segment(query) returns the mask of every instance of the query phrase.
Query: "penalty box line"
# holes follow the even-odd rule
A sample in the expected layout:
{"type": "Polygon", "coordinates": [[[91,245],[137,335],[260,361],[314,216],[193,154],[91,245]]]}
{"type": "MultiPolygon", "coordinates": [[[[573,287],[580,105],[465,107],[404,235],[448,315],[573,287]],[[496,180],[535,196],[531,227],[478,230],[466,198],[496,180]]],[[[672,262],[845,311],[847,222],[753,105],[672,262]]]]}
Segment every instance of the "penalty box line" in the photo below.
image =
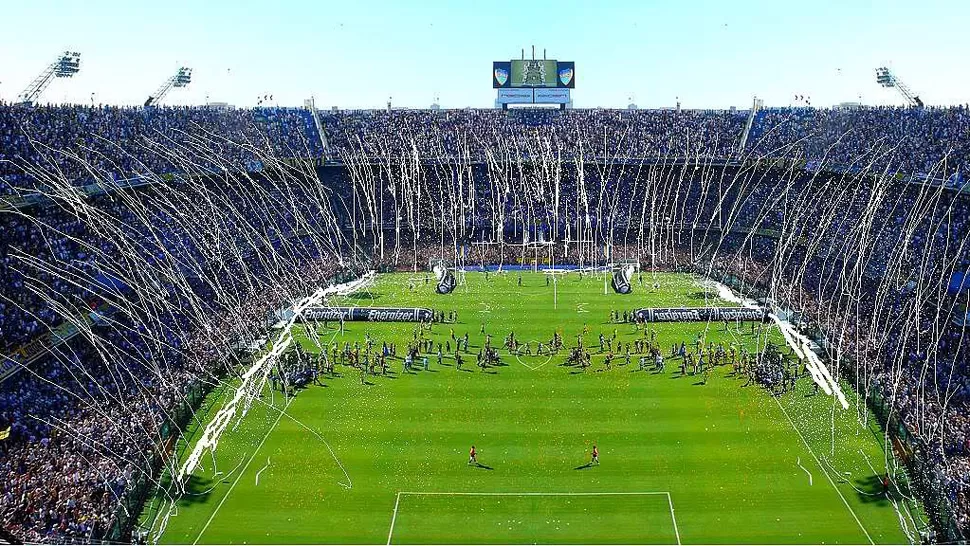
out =
{"type": "Polygon", "coordinates": [[[681,544],[679,532],[671,496],[669,491],[629,492],[425,492],[403,491],[396,494],[396,495],[388,537],[387,544],[391,544],[395,525],[402,495],[427,496],[503,496],[510,497],[519,496],[523,497],[532,496],[638,496],[664,495],[667,499],[677,545],[681,544]]]}

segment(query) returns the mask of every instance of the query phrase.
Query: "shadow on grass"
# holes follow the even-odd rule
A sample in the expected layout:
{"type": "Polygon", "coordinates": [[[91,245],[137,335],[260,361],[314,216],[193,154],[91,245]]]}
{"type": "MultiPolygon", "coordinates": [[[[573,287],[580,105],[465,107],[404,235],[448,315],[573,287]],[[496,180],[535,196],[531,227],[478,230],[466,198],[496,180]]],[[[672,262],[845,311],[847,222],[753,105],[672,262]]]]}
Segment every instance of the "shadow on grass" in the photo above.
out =
{"type": "Polygon", "coordinates": [[[366,291],[357,292],[344,296],[348,299],[357,300],[375,300],[381,298],[380,294],[373,292],[364,290],[366,291]]]}
{"type": "Polygon", "coordinates": [[[871,475],[854,480],[853,485],[860,501],[867,504],[889,505],[890,497],[895,498],[900,498],[908,493],[906,485],[902,482],[890,483],[889,490],[889,497],[884,491],[881,475],[871,475]],[[900,485],[898,490],[895,485],[900,485]]]}
{"type": "Polygon", "coordinates": [[[592,462],[590,462],[583,465],[574,468],[574,470],[583,470],[591,468],[595,466],[592,462]]]}
{"type": "MultiPolygon", "coordinates": [[[[206,503],[211,495],[212,490],[214,486],[214,482],[212,478],[201,477],[194,474],[190,476],[185,488],[185,494],[179,497],[178,503],[183,506],[206,503]]],[[[173,488],[170,480],[167,480],[163,485],[169,489],[169,493],[175,496],[179,493],[173,488]]]]}
{"type": "Polygon", "coordinates": [[[488,470],[493,470],[495,469],[491,467],[480,463],[475,463],[471,465],[468,465],[479,469],[488,470]]]}

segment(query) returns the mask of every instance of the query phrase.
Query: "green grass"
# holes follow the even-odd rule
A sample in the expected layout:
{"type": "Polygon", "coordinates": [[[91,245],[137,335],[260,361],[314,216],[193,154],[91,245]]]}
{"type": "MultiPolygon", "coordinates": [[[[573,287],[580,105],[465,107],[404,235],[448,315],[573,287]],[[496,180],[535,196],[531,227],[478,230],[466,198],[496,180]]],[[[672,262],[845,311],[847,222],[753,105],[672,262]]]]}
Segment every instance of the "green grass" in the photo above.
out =
{"type": "Polygon", "coordinates": [[[491,543],[500,535],[503,542],[514,544],[552,543],[559,544],[579,543],[584,544],[598,543],[608,536],[612,542],[626,543],[675,544],[678,538],[668,493],[650,492],[642,494],[606,495],[582,493],[574,495],[514,494],[425,494],[405,491],[396,501],[398,513],[393,519],[393,528],[389,535],[392,544],[409,544],[432,541],[437,543],[454,544],[491,543]],[[455,525],[444,526],[435,524],[439,518],[451,521],[455,525]]]}
{"type": "MultiPolygon", "coordinates": [[[[369,376],[363,385],[355,369],[337,367],[339,376],[303,390],[288,403],[268,391],[236,428],[231,428],[189,482],[191,493],[181,498],[160,539],[167,543],[388,543],[502,543],[677,543],[688,543],[907,543],[900,524],[916,506],[879,494],[878,475],[896,466],[874,419],[869,418],[845,385],[851,408],[843,411],[830,396],[813,396],[811,379],[800,379],[796,392],[776,398],[732,375],[727,366],[716,369],[707,385],[690,375],[681,378],[675,362],[669,362],[665,373],[637,372],[637,362],[605,371],[597,353],[587,374],[562,364],[564,357],[514,357],[502,352],[503,365],[480,372],[471,354],[465,370],[457,371],[450,357],[439,367],[431,356],[431,370],[403,374],[400,360],[394,360],[390,377],[369,376]],[[476,444],[483,467],[467,466],[467,451],[476,444]],[[592,444],[599,445],[601,466],[587,467],[592,444]],[[492,493],[488,495],[433,495],[428,493],[492,493]]],[[[570,346],[585,326],[587,346],[602,332],[627,341],[643,335],[628,324],[608,324],[610,310],[654,306],[701,306],[708,302],[696,281],[685,275],[657,275],[660,289],[651,290],[652,275],[628,297],[603,292],[603,277],[563,276],[554,294],[542,274],[516,274],[469,274],[452,295],[437,296],[422,274],[382,275],[373,287],[335,303],[369,306],[420,306],[459,311],[459,325],[435,324],[432,338],[443,341],[468,332],[474,352],[483,344],[482,323],[497,346],[512,329],[520,340],[548,340],[559,329],[570,346]]],[[[665,324],[655,326],[661,348],[705,334],[706,340],[755,346],[760,342],[747,327],[724,333],[722,324],[665,324]]],[[[326,341],[363,341],[365,333],[404,346],[415,330],[412,324],[348,323],[343,335],[332,329],[320,333],[326,341]]],[[[157,529],[165,499],[157,499],[142,520],[157,529]]],[[[315,348],[300,327],[295,334],[309,351],[315,348]]],[[[231,387],[213,395],[210,416],[231,387]]]]}

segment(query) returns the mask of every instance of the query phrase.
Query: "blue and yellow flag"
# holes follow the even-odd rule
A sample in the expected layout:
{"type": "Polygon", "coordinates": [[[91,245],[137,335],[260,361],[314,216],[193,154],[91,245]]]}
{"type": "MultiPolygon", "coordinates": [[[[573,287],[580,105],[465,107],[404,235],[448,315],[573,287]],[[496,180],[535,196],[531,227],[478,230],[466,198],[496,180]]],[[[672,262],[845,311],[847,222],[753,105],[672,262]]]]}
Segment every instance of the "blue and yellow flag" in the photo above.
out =
{"type": "Polygon", "coordinates": [[[5,429],[0,431],[0,440],[4,440],[8,438],[9,438],[11,430],[11,426],[9,426],[5,429]]]}

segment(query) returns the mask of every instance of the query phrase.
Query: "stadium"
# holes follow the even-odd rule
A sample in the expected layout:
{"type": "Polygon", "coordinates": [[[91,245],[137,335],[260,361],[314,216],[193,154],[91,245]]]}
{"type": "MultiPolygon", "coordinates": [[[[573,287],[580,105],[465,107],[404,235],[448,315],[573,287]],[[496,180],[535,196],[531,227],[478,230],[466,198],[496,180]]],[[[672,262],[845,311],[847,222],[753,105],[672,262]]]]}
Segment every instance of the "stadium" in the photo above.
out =
{"type": "Polygon", "coordinates": [[[165,96],[192,85],[193,71],[184,66],[139,106],[43,103],[42,93],[85,68],[77,51],[58,56],[17,99],[0,106],[0,543],[302,544],[957,544],[970,534],[970,314],[970,113],[965,106],[926,106],[886,67],[873,83],[898,90],[905,106],[771,107],[756,99],[744,109],[578,108],[585,65],[523,50],[515,59],[492,62],[493,105],[474,108],[321,109],[309,100],[301,107],[165,106],[165,96]]]}

